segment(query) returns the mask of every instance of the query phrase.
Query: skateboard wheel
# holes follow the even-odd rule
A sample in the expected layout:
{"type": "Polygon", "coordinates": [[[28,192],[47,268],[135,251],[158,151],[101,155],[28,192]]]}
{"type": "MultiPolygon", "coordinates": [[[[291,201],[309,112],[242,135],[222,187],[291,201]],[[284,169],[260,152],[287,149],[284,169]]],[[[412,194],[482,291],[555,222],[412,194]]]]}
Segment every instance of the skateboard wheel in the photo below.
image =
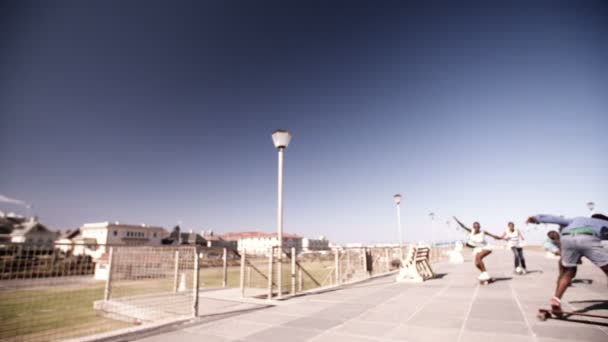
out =
{"type": "Polygon", "coordinates": [[[541,311],[542,312],[538,312],[537,316],[538,320],[542,321],[546,321],[549,317],[551,315],[547,312],[541,311]]]}

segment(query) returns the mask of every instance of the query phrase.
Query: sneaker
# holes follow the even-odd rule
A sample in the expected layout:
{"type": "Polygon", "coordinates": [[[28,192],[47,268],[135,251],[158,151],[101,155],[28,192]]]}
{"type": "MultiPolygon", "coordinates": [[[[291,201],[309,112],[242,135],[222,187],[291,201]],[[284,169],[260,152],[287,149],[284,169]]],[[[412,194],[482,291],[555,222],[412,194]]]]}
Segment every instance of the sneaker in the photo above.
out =
{"type": "Polygon", "coordinates": [[[482,272],[479,277],[479,280],[486,281],[484,280],[489,280],[491,278],[487,272],[482,272]]]}
{"type": "Polygon", "coordinates": [[[522,274],[524,275],[527,274],[527,270],[526,269],[522,269],[521,275],[522,274]]]}
{"type": "Polygon", "coordinates": [[[516,266],[515,273],[517,274],[521,274],[522,272],[522,268],[518,266],[517,268],[516,266]]]}
{"type": "Polygon", "coordinates": [[[551,313],[558,317],[560,317],[564,314],[563,313],[561,306],[561,300],[558,298],[554,296],[555,297],[552,297],[550,302],[551,304],[551,313]]]}

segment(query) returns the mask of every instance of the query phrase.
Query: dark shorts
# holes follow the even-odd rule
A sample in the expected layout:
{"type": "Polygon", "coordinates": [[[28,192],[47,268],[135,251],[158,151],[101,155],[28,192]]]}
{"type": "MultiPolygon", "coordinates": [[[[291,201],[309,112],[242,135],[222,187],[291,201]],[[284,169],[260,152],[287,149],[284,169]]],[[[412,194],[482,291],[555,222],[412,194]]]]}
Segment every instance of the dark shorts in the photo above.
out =
{"type": "Polygon", "coordinates": [[[602,267],[608,264],[608,249],[602,247],[601,241],[598,237],[591,235],[578,235],[568,236],[561,236],[561,262],[564,267],[575,267],[582,256],[584,256],[597,266],[602,267]]]}

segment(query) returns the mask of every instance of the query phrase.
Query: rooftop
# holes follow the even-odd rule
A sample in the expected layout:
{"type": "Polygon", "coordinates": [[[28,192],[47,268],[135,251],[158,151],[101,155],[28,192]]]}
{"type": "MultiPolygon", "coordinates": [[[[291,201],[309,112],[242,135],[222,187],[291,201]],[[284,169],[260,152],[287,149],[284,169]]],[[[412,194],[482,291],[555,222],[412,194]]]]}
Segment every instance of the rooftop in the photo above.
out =
{"type": "MultiPolygon", "coordinates": [[[[228,233],[221,235],[221,238],[225,240],[233,240],[245,238],[276,238],[278,233],[268,233],[253,231],[245,231],[247,232],[228,233]]],[[[283,238],[292,238],[301,239],[302,237],[296,234],[283,233],[283,238]]]]}

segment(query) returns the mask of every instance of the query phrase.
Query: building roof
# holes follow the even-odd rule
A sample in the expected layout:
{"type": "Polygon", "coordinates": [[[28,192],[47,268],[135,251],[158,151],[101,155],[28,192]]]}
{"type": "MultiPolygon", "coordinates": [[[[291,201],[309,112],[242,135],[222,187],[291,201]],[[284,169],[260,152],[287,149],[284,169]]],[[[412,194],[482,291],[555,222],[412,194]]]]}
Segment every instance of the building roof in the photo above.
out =
{"type": "Polygon", "coordinates": [[[80,229],[113,228],[129,228],[133,229],[138,228],[157,229],[166,230],[162,227],[158,226],[151,226],[144,224],[130,224],[122,223],[118,221],[113,222],[105,221],[106,222],[86,223],[80,229]]]}
{"type": "MultiPolygon", "coordinates": [[[[235,240],[249,238],[276,238],[278,234],[276,233],[268,233],[253,231],[248,231],[244,232],[228,233],[221,235],[221,238],[225,240],[235,240]]],[[[287,233],[283,233],[283,238],[290,238],[301,239],[302,237],[298,235],[294,234],[287,233]]]]}
{"type": "Polygon", "coordinates": [[[49,230],[43,225],[39,222],[35,220],[29,220],[16,227],[10,235],[13,237],[20,236],[24,236],[31,232],[41,231],[51,233],[56,235],[57,233],[58,232],[53,232],[49,230]]]}
{"type": "Polygon", "coordinates": [[[60,233],[59,239],[73,239],[79,236],[80,234],[80,228],[77,228],[73,230],[68,229],[60,233]]]}

